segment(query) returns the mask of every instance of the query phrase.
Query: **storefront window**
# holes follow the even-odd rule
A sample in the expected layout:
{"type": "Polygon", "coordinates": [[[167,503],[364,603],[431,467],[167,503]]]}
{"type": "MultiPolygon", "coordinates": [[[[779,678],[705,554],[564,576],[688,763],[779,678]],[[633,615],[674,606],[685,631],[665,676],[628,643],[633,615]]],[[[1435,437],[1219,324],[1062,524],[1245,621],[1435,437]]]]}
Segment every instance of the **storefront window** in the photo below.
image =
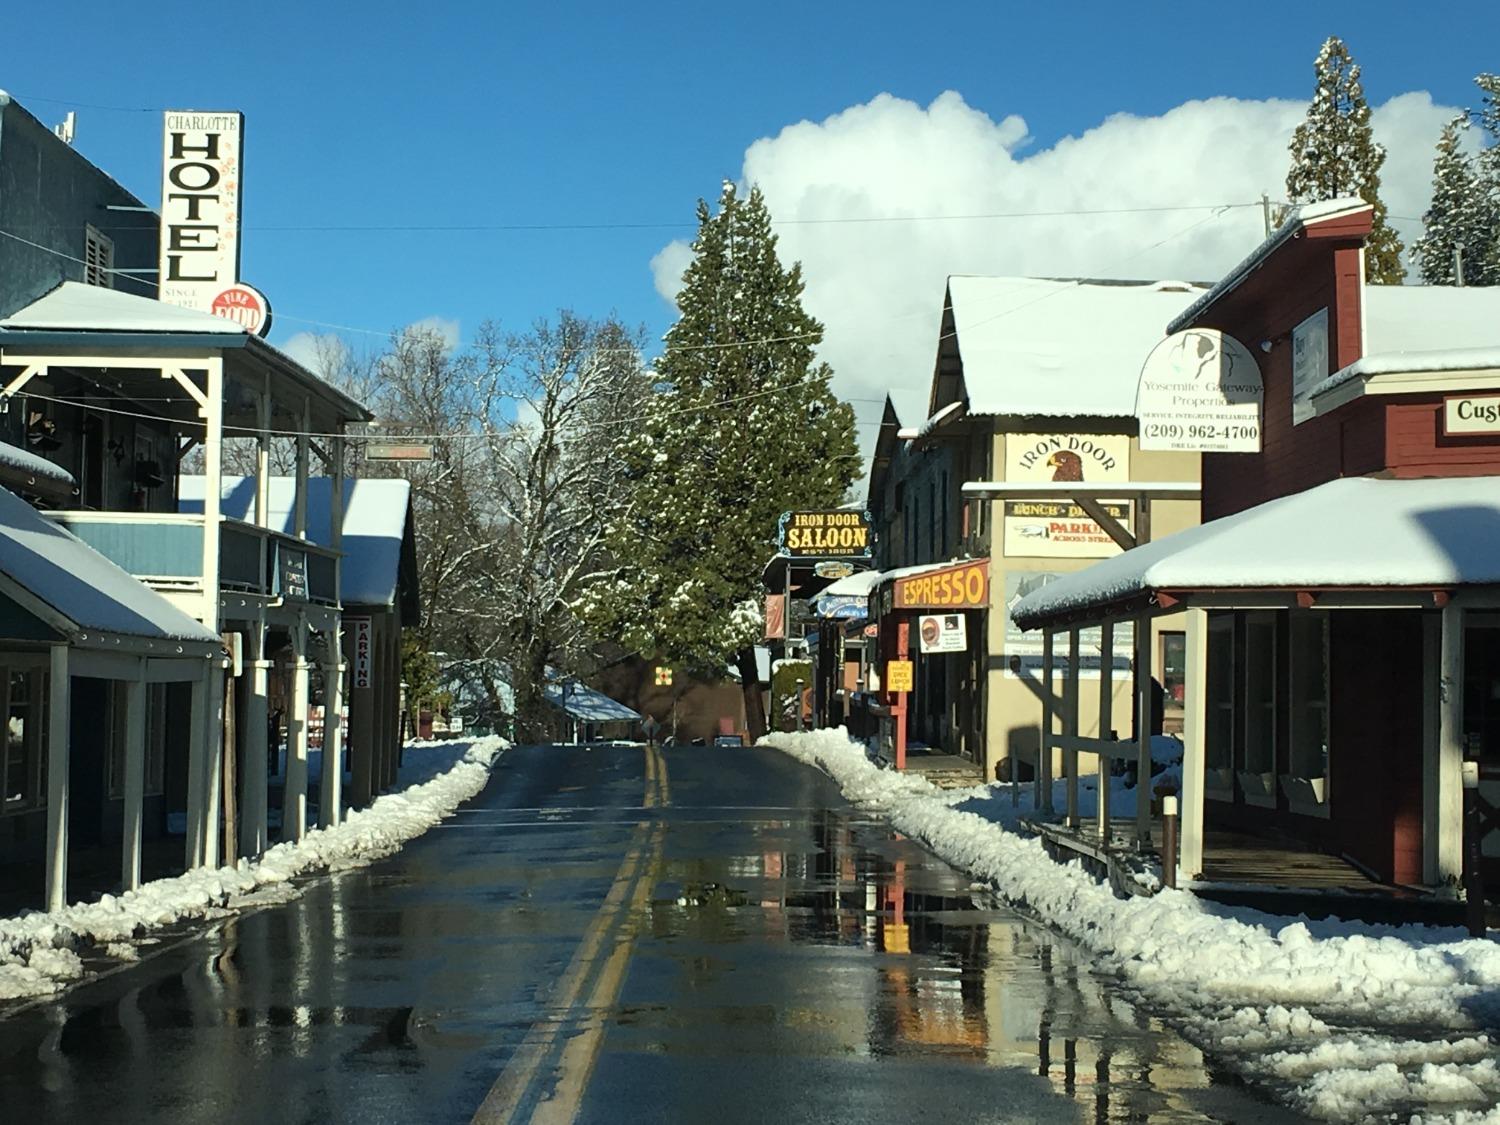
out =
{"type": "Polygon", "coordinates": [[[1259,804],[1275,803],[1275,789],[1276,634],[1277,616],[1272,613],[1251,613],[1245,617],[1244,652],[1244,736],[1239,783],[1247,801],[1259,804]]]}
{"type": "Polygon", "coordinates": [[[1205,743],[1206,789],[1222,796],[1232,790],[1234,726],[1234,619],[1232,613],[1210,614],[1208,626],[1207,664],[1206,735],[1205,743]]]}
{"type": "Polygon", "coordinates": [[[1329,622],[1327,613],[1301,612],[1291,614],[1290,655],[1290,775],[1284,787],[1293,807],[1326,803],[1329,760],[1329,622]]]}
{"type": "Polygon", "coordinates": [[[45,746],[45,696],[42,673],[38,671],[0,669],[0,681],[5,687],[6,738],[3,758],[0,762],[3,799],[0,810],[7,813],[39,807],[45,779],[43,757],[45,746]]]}
{"type": "Polygon", "coordinates": [[[1164,632],[1160,635],[1162,679],[1165,696],[1165,706],[1168,714],[1181,714],[1184,704],[1185,686],[1186,637],[1184,632],[1164,632]]]}

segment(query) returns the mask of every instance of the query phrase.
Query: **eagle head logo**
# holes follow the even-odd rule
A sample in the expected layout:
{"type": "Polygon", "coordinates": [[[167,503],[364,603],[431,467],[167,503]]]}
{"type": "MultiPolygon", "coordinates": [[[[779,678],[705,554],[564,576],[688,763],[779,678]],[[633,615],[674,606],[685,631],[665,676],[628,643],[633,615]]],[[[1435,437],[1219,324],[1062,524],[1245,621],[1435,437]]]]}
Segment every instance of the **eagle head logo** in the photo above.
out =
{"type": "Polygon", "coordinates": [[[1051,480],[1059,482],[1078,482],[1084,480],[1082,459],[1076,453],[1064,450],[1053,453],[1046,462],[1047,467],[1053,468],[1054,472],[1051,480]]]}

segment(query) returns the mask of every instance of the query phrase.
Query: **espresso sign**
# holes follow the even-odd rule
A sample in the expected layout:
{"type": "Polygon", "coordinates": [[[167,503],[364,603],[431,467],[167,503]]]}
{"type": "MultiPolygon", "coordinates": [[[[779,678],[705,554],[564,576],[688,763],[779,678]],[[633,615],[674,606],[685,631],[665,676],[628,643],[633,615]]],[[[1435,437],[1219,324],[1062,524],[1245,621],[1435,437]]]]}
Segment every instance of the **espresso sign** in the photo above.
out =
{"type": "Polygon", "coordinates": [[[1452,396],[1444,400],[1443,422],[1445,435],[1487,435],[1500,434],[1500,395],[1492,394],[1452,396]]]}
{"type": "Polygon", "coordinates": [[[865,558],[871,557],[871,515],[866,511],[835,510],[787,512],[780,517],[778,532],[778,552],[786,557],[865,558]]]}
{"type": "Polygon", "coordinates": [[[226,316],[215,304],[238,282],[243,115],[237,112],[167,111],[164,116],[163,176],[159,270],[159,299],[165,303],[226,316]]]}
{"type": "Polygon", "coordinates": [[[976,561],[897,579],[894,584],[893,609],[944,609],[985,608],[988,603],[988,583],[989,559],[976,561]]]}

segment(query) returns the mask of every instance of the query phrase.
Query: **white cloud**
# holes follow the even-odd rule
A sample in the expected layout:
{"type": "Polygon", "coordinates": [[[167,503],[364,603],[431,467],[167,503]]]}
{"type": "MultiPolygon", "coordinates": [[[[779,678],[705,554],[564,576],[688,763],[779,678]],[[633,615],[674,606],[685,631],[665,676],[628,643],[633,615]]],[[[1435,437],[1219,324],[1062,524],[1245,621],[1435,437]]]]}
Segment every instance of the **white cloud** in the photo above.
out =
{"type": "MultiPolygon", "coordinates": [[[[1291,132],[1304,113],[1304,102],[1220,98],[1186,103],[1154,118],[1120,113],[1043,151],[1029,152],[1029,128],[1019,115],[996,120],[949,91],[926,107],[885,94],[817,123],[802,121],[748,147],[741,179],[760,185],[776,220],[783,260],[804,263],[807,306],[828,328],[821,354],[836,368],[836,390],[846,397],[879,398],[892,388],[904,422],[921,420],[925,409],[945,277],[958,273],[1214,280],[1261,240],[1263,219],[1258,205],[1217,214],[1201,210],[1000,219],[788,225],[784,220],[1052,212],[1256,202],[1264,190],[1275,200],[1283,191],[1291,132]]],[[[1427,93],[1407,93],[1376,109],[1373,127],[1389,153],[1384,172],[1384,196],[1392,215],[1419,216],[1427,203],[1433,144],[1454,109],[1435,105],[1427,93]]],[[[690,254],[684,242],[665,246],[651,262],[657,290],[670,301],[690,254]]],[[[861,419],[878,419],[878,404],[855,403],[861,419]]],[[[875,430],[867,425],[860,432],[867,448],[875,430]]],[[[1407,223],[1401,232],[1409,241],[1418,231],[1407,223]]]]}
{"type": "Polygon", "coordinates": [[[431,332],[443,340],[446,350],[451,353],[458,347],[461,337],[459,321],[434,315],[416,321],[406,327],[408,331],[431,332]]]}

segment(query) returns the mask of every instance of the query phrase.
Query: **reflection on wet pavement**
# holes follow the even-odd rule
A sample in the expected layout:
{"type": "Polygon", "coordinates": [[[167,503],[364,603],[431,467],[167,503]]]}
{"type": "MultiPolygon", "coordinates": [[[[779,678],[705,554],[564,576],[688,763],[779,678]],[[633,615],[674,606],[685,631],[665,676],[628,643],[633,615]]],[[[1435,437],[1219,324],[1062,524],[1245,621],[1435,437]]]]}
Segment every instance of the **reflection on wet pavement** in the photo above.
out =
{"type": "Polygon", "coordinates": [[[0,1099],[8,1120],[467,1121],[509,1062],[547,1033],[553,1037],[517,1121],[548,1105],[569,1043],[604,1018],[598,1057],[586,1069],[578,1116],[585,1121],[1099,1121],[1289,1121],[1297,1118],[1213,1073],[1197,1050],[1130,1002],[1069,943],[973,890],[965,877],[882,823],[852,811],[825,779],[772,752],[669,753],[672,805],[642,808],[640,754],[554,750],[512,754],[487,791],[443,826],[382,865],[314,882],[300,899],[244,916],[0,1024],[0,1099]],[[642,822],[666,826],[648,891],[603,945],[598,963],[622,941],[634,942],[622,988],[606,1011],[559,1004],[556,990],[642,822]]]}

